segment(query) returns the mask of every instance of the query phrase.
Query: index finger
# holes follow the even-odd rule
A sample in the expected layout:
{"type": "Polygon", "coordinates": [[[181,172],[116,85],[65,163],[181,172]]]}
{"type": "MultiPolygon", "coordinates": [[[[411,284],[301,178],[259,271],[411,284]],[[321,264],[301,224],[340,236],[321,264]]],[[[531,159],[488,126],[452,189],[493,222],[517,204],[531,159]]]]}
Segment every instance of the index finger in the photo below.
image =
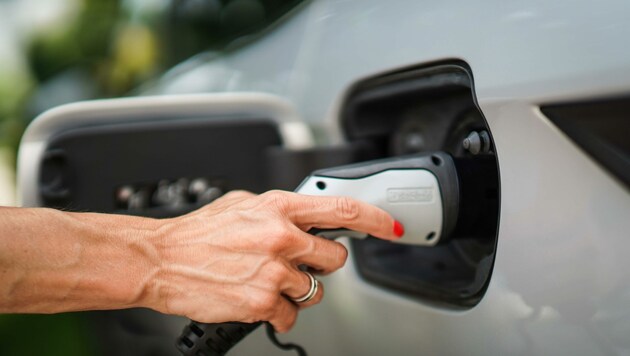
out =
{"type": "Polygon", "coordinates": [[[325,229],[336,228],[344,228],[367,233],[373,236],[389,240],[398,240],[402,235],[402,226],[387,212],[377,207],[349,197],[339,196],[312,196],[293,193],[286,193],[286,214],[296,225],[309,229],[313,227],[325,229]]]}

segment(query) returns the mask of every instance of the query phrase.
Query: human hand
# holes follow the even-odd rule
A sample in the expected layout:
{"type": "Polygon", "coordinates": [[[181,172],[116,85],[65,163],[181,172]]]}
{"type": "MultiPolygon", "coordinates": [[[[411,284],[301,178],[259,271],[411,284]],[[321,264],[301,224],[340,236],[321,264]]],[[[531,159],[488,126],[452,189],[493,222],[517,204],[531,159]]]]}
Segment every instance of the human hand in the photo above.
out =
{"type": "Polygon", "coordinates": [[[298,265],[306,265],[320,273],[328,274],[344,266],[348,252],[340,243],[312,236],[306,232],[313,228],[346,228],[367,233],[380,238],[392,240],[397,239],[394,219],[382,209],[345,197],[317,197],[273,190],[258,196],[241,190],[227,194],[213,203],[189,214],[177,218],[164,220],[153,240],[161,262],[146,290],[145,305],[161,312],[186,316],[197,321],[211,323],[234,321],[248,322],[269,321],[278,332],[286,332],[294,325],[299,309],[319,303],[324,295],[321,286],[313,299],[299,305],[286,298],[298,298],[309,292],[309,277],[298,269],[298,265]]]}

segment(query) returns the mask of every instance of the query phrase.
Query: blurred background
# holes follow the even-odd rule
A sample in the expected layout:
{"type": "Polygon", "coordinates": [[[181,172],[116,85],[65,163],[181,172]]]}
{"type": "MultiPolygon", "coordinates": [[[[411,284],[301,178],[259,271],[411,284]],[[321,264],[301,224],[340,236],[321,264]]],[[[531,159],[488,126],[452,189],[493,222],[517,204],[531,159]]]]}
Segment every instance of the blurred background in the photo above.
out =
{"type": "MultiPolygon", "coordinates": [[[[74,101],[137,95],[171,68],[191,57],[208,52],[222,53],[247,43],[302,2],[304,0],[0,0],[0,205],[16,205],[15,178],[16,153],[22,133],[32,119],[49,108],[74,101]]],[[[31,315],[0,315],[0,355],[103,355],[94,334],[80,312],[53,316],[31,315]]]]}

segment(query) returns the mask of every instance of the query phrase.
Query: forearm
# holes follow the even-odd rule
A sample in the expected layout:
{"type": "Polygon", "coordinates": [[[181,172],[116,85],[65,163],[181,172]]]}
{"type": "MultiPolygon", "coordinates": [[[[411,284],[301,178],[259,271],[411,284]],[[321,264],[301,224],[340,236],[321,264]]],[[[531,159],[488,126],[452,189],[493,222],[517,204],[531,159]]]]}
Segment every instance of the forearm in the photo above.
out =
{"type": "Polygon", "coordinates": [[[160,258],[152,242],[160,225],[157,220],[116,215],[62,212],[50,209],[0,208],[0,312],[48,313],[94,309],[116,309],[140,306],[145,302],[147,287],[153,275],[159,270],[160,258]]]}

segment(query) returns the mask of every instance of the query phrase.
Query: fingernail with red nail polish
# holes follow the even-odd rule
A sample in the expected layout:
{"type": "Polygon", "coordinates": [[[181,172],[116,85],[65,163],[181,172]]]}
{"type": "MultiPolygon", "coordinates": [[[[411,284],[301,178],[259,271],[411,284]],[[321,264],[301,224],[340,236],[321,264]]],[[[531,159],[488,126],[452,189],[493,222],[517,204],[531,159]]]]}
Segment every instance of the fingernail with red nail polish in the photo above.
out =
{"type": "Polygon", "coordinates": [[[399,221],[395,220],[394,223],[393,231],[396,236],[400,238],[401,237],[403,236],[405,231],[403,226],[399,221]]]}

